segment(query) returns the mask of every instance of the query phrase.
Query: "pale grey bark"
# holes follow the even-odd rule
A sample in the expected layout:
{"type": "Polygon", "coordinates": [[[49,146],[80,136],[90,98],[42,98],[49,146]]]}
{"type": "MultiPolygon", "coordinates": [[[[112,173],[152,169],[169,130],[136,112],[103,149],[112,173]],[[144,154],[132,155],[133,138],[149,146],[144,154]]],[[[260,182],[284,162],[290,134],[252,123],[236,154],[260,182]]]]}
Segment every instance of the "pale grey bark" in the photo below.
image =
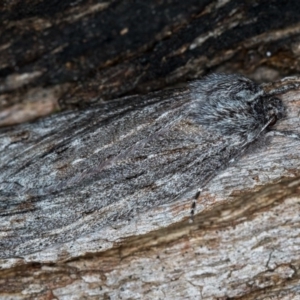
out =
{"type": "MultiPolygon", "coordinates": [[[[81,228],[90,229],[90,220],[108,217],[104,212],[101,216],[90,207],[75,208],[72,201],[59,203],[38,201],[29,202],[37,195],[22,194],[22,186],[15,185],[15,203],[1,201],[0,213],[10,210],[12,216],[0,220],[0,242],[22,238],[21,232],[26,232],[21,244],[15,243],[0,261],[0,299],[223,299],[299,299],[300,231],[299,213],[300,201],[300,143],[294,139],[276,136],[260,141],[241,158],[212,180],[203,190],[197,202],[194,224],[189,223],[193,193],[176,201],[153,207],[138,213],[132,219],[108,223],[97,230],[77,231],[81,228]],[[42,204],[53,212],[43,216],[43,223],[60,228],[55,234],[63,238],[45,245],[45,231],[32,208],[42,204]],[[61,228],[63,220],[76,227],[61,228]],[[68,210],[71,215],[79,213],[77,219],[66,218],[68,210]],[[64,235],[64,230],[77,236],[73,239],[64,235]],[[30,227],[22,227],[27,221],[32,221],[30,227]],[[27,206],[22,201],[28,199],[27,206]]],[[[228,0],[145,1],[87,0],[79,1],[15,0],[3,2],[0,8],[0,126],[21,124],[17,133],[11,126],[1,130],[8,142],[14,142],[6,157],[0,156],[0,161],[13,156],[16,163],[26,159],[27,154],[18,147],[28,141],[37,155],[42,152],[42,145],[58,136],[62,139],[66,127],[57,119],[41,134],[28,135],[28,122],[62,110],[80,107],[126,95],[149,92],[185,82],[212,72],[240,73],[261,83],[273,81],[300,72],[300,6],[297,0],[248,1],[228,0]],[[48,130],[46,139],[38,140],[48,130]]],[[[280,96],[288,107],[288,118],[276,124],[277,129],[299,132],[300,90],[293,90],[280,96]]],[[[81,115],[75,110],[68,115],[74,122],[81,115]]],[[[264,86],[267,91],[280,88],[280,84],[264,86]]],[[[93,106],[90,117],[94,113],[100,118],[99,112],[93,106]]],[[[118,211],[119,206],[114,205],[106,210],[118,211]]],[[[55,165],[63,175],[64,165],[55,165]]],[[[69,138],[72,132],[67,131],[64,138],[69,138]]],[[[114,108],[114,100],[108,107],[114,108]]]]}
{"type": "MultiPolygon", "coordinates": [[[[299,194],[300,140],[275,136],[261,142],[260,146],[248,151],[243,157],[212,180],[202,192],[197,202],[197,212],[193,224],[189,222],[191,198],[187,197],[140,213],[129,221],[115,220],[113,227],[109,225],[66,242],[62,241],[37,252],[15,257],[7,257],[1,260],[1,298],[29,299],[36,298],[43,299],[54,297],[60,299],[73,298],[104,299],[108,298],[115,299],[175,299],[213,299],[231,297],[243,297],[243,299],[265,299],[269,297],[276,299],[297,299],[300,290],[299,277],[300,245],[299,194]]],[[[299,121],[300,99],[298,89],[285,93],[281,97],[288,109],[288,117],[275,126],[280,130],[291,130],[299,133],[299,121]]],[[[62,215],[73,209],[71,205],[60,205],[58,213],[62,215]]],[[[14,221],[22,223],[22,214],[16,214],[14,221]]],[[[2,229],[3,238],[9,231],[9,223],[6,232],[2,229]]],[[[92,213],[91,218],[97,215],[92,213]]]]}

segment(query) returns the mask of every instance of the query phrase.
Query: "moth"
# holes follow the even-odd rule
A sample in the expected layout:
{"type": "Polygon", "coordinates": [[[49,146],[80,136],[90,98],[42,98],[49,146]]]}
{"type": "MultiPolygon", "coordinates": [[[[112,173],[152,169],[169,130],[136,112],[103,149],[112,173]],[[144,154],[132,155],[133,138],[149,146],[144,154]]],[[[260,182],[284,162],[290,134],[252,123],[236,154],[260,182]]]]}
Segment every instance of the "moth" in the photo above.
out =
{"type": "Polygon", "coordinates": [[[221,170],[227,167],[230,162],[235,160],[255,141],[266,132],[279,120],[285,116],[285,108],[281,100],[270,94],[266,94],[261,86],[240,75],[213,74],[202,79],[192,82],[181,88],[156,92],[148,95],[127,97],[107,103],[94,106],[84,110],[60,113],[35,122],[0,130],[0,233],[0,258],[19,256],[42,250],[50,245],[75,239],[85,234],[101,229],[105,225],[114,223],[117,219],[129,220],[142,211],[183,198],[193,189],[202,188],[221,170]]]}

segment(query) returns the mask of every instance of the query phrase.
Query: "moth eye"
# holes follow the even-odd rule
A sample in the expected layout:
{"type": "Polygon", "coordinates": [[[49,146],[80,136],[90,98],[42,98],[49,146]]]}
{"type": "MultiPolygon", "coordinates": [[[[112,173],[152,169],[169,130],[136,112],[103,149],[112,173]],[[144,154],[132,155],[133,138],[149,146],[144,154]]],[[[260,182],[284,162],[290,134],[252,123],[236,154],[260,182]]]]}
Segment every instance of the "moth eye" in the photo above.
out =
{"type": "Polygon", "coordinates": [[[269,123],[269,126],[272,126],[276,124],[277,120],[278,120],[276,115],[275,114],[271,116],[272,121],[269,123]]]}

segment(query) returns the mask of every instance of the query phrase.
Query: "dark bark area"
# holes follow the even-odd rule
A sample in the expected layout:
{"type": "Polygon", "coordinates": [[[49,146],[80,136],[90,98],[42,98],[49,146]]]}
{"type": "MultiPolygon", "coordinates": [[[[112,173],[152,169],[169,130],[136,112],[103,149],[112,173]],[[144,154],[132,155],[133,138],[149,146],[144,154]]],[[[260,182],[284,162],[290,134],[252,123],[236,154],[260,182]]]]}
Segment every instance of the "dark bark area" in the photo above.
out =
{"type": "Polygon", "coordinates": [[[143,93],[180,83],[214,71],[239,72],[261,82],[276,80],[281,76],[296,73],[299,69],[299,26],[300,4],[296,1],[244,1],[241,5],[241,1],[161,1],[144,3],[144,1],[111,1],[104,2],[90,1],[6,1],[1,9],[0,46],[0,119],[2,126],[31,120],[58,110],[136,93],[143,93]]]}
{"type": "MultiPolygon", "coordinates": [[[[272,82],[264,87],[267,92],[282,85],[293,87],[293,91],[282,91],[281,97],[287,108],[287,117],[276,125],[277,129],[299,133],[300,108],[299,79],[295,78],[284,82],[274,83],[278,78],[299,73],[300,37],[300,1],[203,1],[98,1],[94,0],[44,1],[4,1],[0,8],[0,122],[2,138],[7,138],[16,148],[4,158],[0,157],[2,163],[10,157],[21,161],[26,155],[17,146],[29,139],[32,147],[39,150],[38,131],[28,136],[28,122],[62,110],[69,110],[74,119],[79,118],[87,108],[100,118],[97,109],[99,103],[134,94],[143,94],[157,90],[157,99],[170,92],[161,90],[173,86],[183,86],[182,93],[186,94],[184,82],[212,72],[241,73],[258,82],[272,82]],[[19,123],[21,127],[10,126],[19,123]]],[[[300,292],[300,221],[299,217],[300,191],[300,144],[298,140],[281,137],[268,137],[251,149],[239,160],[217,176],[205,187],[197,201],[194,223],[189,223],[191,198],[187,197],[140,213],[128,222],[117,220],[113,226],[107,225],[99,230],[43,246],[33,253],[29,245],[22,255],[5,256],[0,259],[0,298],[6,299],[151,299],[298,299],[300,292]]],[[[21,228],[24,221],[22,213],[15,213],[12,223],[1,222],[0,243],[12,237],[10,228],[21,228]]],[[[55,115],[45,139],[54,137],[53,132],[61,135],[68,123],[60,123],[62,114],[55,115]]],[[[86,213],[74,223],[74,228],[84,220],[99,219],[96,211],[86,213]]],[[[56,212],[63,217],[76,208],[62,204],[56,212]]],[[[1,214],[14,209],[1,199],[1,214]]],[[[124,110],[132,105],[131,97],[124,97],[124,110]]],[[[42,242],[45,237],[41,228],[34,243],[42,242]]],[[[16,212],[25,211],[32,207],[18,206],[16,212]]],[[[107,110],[114,109],[116,101],[111,101],[107,110]]],[[[51,207],[51,203],[38,201],[42,204],[51,207]]],[[[41,118],[42,125],[48,123],[41,118]]]]}

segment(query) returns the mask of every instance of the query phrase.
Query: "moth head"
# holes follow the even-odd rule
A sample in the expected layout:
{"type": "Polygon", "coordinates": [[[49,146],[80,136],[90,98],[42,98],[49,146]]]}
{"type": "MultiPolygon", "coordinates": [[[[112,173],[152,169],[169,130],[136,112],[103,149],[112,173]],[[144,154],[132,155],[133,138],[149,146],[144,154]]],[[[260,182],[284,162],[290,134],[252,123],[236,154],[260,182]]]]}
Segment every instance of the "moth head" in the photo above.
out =
{"type": "Polygon", "coordinates": [[[267,97],[265,103],[265,107],[267,122],[269,122],[269,126],[268,127],[275,125],[278,120],[282,119],[285,115],[285,108],[282,102],[279,98],[273,97],[267,97]]]}
{"type": "Polygon", "coordinates": [[[224,136],[228,135],[239,136],[241,140],[252,141],[267,127],[274,125],[276,121],[285,116],[285,110],[282,101],[265,93],[262,87],[254,82],[242,76],[238,75],[213,74],[206,77],[201,81],[197,81],[191,84],[192,94],[195,99],[192,106],[191,116],[195,122],[204,126],[208,129],[216,132],[224,136]]]}

